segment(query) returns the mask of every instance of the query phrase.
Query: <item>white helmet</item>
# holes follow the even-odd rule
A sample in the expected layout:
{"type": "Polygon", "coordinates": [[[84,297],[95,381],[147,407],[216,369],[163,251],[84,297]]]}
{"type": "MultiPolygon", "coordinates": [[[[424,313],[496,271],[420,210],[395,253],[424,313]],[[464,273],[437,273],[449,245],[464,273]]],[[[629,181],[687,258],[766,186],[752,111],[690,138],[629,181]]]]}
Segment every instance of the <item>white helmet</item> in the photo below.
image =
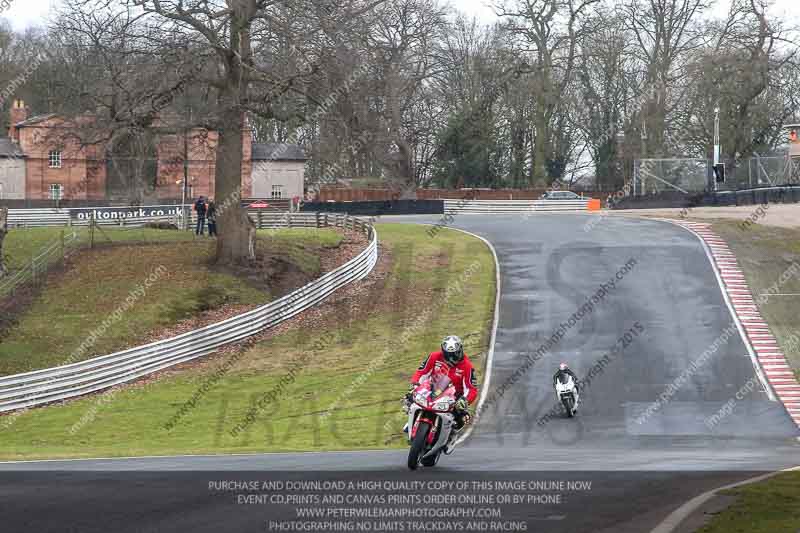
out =
{"type": "Polygon", "coordinates": [[[463,346],[462,340],[457,336],[450,335],[444,338],[441,344],[441,348],[446,362],[451,365],[455,365],[462,361],[464,357],[463,346]]]}

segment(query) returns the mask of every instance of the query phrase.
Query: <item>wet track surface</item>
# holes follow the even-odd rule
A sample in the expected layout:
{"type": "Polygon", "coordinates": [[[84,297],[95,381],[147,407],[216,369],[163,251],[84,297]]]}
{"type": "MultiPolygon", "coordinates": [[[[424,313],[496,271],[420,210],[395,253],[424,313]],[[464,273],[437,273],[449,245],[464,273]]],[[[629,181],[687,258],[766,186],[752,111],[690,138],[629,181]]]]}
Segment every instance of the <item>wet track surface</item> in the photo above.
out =
{"type": "MultiPolygon", "coordinates": [[[[469,442],[433,470],[413,472],[405,470],[405,451],[383,451],[50,462],[0,465],[0,520],[16,531],[269,531],[264,520],[293,519],[292,508],[239,505],[207,490],[208,481],[225,477],[280,477],[279,472],[304,472],[307,479],[478,479],[499,474],[546,480],[563,479],[592,480],[592,490],[567,494],[559,505],[520,507],[508,512],[529,520],[528,531],[648,531],[683,501],[712,488],[765,471],[800,465],[799,431],[781,404],[768,399],[723,298],[712,267],[699,240],[682,228],[656,221],[605,217],[587,232],[590,216],[579,214],[537,214],[531,217],[458,215],[452,225],[479,234],[493,243],[499,259],[502,281],[499,322],[488,399],[469,442]],[[590,376],[577,419],[565,419],[558,409],[552,389],[552,373],[565,360],[580,377],[590,376]],[[727,403],[731,413],[717,417],[727,403]],[[98,508],[111,510],[98,518],[98,508]]],[[[436,223],[437,217],[404,217],[404,221],[436,223]]]]}

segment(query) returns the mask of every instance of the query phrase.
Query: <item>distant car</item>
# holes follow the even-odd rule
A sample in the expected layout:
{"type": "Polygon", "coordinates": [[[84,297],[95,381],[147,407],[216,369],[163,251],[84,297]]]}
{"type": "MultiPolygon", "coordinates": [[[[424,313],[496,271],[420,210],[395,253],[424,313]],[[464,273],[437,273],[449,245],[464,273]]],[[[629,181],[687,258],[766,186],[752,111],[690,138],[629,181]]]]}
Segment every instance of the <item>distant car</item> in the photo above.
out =
{"type": "Polygon", "coordinates": [[[262,201],[257,201],[252,203],[247,206],[250,209],[258,209],[269,208],[272,206],[266,202],[262,201]]]}
{"type": "Polygon", "coordinates": [[[548,191],[541,196],[541,200],[578,200],[583,199],[583,197],[571,191],[548,191]]]}

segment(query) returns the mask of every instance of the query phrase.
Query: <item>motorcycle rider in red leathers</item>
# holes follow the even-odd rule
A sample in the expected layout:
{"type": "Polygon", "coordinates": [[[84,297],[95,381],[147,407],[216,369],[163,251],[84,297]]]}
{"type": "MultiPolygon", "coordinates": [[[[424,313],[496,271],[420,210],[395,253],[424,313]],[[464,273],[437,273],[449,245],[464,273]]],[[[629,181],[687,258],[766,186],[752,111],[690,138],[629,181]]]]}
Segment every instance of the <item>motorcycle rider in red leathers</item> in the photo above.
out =
{"type": "MultiPolygon", "coordinates": [[[[441,342],[441,350],[429,354],[411,378],[411,385],[405,399],[406,407],[413,402],[412,394],[422,377],[429,374],[435,369],[445,369],[458,394],[454,412],[455,423],[448,448],[452,449],[452,444],[463,427],[468,423],[470,418],[468,408],[478,395],[476,371],[463,349],[463,344],[460,338],[456,336],[448,336],[441,342]]],[[[404,428],[405,432],[409,428],[404,428]]]]}

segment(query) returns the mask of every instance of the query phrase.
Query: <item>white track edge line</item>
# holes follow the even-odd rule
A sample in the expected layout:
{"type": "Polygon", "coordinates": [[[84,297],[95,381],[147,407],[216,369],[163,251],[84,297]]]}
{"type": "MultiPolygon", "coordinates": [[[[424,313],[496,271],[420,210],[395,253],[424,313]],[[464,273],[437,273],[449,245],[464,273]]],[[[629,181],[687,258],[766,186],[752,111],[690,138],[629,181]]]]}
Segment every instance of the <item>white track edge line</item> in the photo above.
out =
{"type": "MultiPolygon", "coordinates": [[[[18,465],[23,466],[28,464],[47,463],[99,462],[104,461],[132,461],[162,459],[209,458],[229,458],[252,457],[282,455],[343,454],[367,452],[389,452],[397,450],[381,448],[368,448],[357,450],[339,450],[305,451],[260,452],[240,453],[196,454],[162,455],[126,456],[71,458],[32,459],[13,461],[0,461],[0,465],[18,465]]],[[[7,469],[0,472],[7,472],[15,470],[7,469]]]]}
{"type": "MultiPolygon", "coordinates": [[[[480,395],[474,411],[476,414],[481,412],[481,409],[487,397],[490,385],[497,330],[499,322],[501,295],[501,276],[500,263],[495,248],[489,240],[477,234],[458,228],[448,228],[474,237],[485,243],[492,253],[495,262],[496,280],[496,294],[492,329],[484,372],[485,376],[481,389],[480,395]]],[[[454,444],[460,445],[470,437],[474,428],[474,424],[470,424],[466,431],[454,444]]]]}

